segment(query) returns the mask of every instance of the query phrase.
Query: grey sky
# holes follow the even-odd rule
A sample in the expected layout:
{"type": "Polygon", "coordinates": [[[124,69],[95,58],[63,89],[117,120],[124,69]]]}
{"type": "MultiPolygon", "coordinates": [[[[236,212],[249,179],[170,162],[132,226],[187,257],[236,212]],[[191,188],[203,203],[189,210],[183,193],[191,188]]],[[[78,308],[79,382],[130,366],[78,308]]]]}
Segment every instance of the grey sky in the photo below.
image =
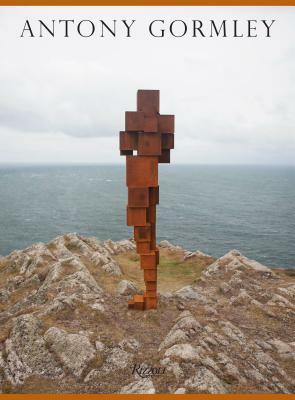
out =
{"type": "Polygon", "coordinates": [[[176,114],[176,148],[171,156],[174,163],[295,164],[295,27],[294,23],[295,11],[293,7],[272,7],[238,8],[229,7],[113,8],[109,7],[85,8],[6,8],[2,7],[0,13],[0,162],[7,163],[14,162],[45,163],[124,162],[118,151],[118,131],[124,129],[124,110],[136,110],[136,89],[161,89],[161,113],[176,114]],[[189,26],[192,19],[240,20],[243,25],[246,19],[276,19],[271,38],[194,38],[187,36],[180,38],[152,38],[148,33],[148,23],[154,19],[165,19],[167,23],[175,19],[185,20],[189,26]],[[81,38],[76,35],[70,38],[19,38],[25,21],[29,19],[34,23],[38,18],[46,21],[63,18],[79,20],[85,19],[110,21],[114,19],[136,19],[132,37],[81,38]]]}

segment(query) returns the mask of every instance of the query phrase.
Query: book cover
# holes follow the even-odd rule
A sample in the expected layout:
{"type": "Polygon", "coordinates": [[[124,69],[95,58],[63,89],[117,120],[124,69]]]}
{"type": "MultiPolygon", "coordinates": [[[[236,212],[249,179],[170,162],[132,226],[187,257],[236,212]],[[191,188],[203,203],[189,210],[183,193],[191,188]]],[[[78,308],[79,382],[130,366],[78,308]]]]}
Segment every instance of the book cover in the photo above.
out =
{"type": "Polygon", "coordinates": [[[294,317],[295,166],[294,8],[287,2],[281,4],[209,4],[151,3],[117,4],[23,3],[17,0],[0,8],[0,397],[28,394],[39,399],[47,395],[79,397],[113,395],[194,396],[223,395],[230,397],[277,398],[294,394],[294,362],[295,358],[294,317]]]}

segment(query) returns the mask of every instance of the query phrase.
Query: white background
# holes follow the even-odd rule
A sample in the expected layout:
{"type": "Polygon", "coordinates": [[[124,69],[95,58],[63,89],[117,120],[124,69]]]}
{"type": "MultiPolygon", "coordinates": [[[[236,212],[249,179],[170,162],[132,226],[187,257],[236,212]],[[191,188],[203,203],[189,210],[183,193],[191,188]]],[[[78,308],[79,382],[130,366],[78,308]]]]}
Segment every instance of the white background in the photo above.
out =
{"type": "Polygon", "coordinates": [[[137,89],[161,89],[161,113],[176,114],[176,147],[172,156],[173,163],[236,164],[295,164],[295,85],[294,81],[295,61],[295,10],[291,7],[149,7],[59,7],[15,7],[7,8],[1,7],[0,15],[0,163],[116,163],[124,161],[118,151],[118,131],[124,129],[124,110],[135,110],[137,89]],[[25,20],[30,19],[34,32],[38,34],[38,19],[48,22],[53,19],[90,19],[96,23],[101,19],[107,22],[118,19],[118,37],[100,37],[99,32],[90,38],[80,38],[74,30],[71,38],[64,38],[61,30],[56,30],[56,37],[20,38],[25,20]],[[211,18],[219,22],[226,18],[231,28],[233,19],[239,19],[241,29],[245,31],[247,19],[275,19],[271,38],[265,38],[265,29],[258,29],[259,38],[191,38],[192,19],[201,19],[206,25],[211,18]],[[167,28],[173,19],[182,19],[188,23],[188,34],[182,38],[152,38],[148,32],[148,23],[154,19],[165,19],[167,28]],[[131,38],[124,38],[120,19],[136,19],[131,38]]]}

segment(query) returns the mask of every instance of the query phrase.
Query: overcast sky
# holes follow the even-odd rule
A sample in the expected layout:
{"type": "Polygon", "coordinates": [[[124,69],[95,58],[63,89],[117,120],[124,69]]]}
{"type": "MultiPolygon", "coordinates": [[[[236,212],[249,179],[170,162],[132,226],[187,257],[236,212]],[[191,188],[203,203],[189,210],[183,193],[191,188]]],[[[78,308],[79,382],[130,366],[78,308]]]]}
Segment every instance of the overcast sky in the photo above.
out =
{"type": "MultiPolygon", "coordinates": [[[[136,110],[136,89],[161,89],[161,113],[176,114],[176,146],[171,158],[174,163],[238,164],[295,164],[295,9],[291,7],[261,7],[249,8],[219,7],[123,8],[99,7],[7,8],[1,7],[0,15],[0,163],[88,163],[125,162],[118,149],[118,131],[124,129],[124,110],[136,110]],[[242,30],[247,19],[275,19],[271,38],[200,38],[193,38],[189,35],[182,38],[152,38],[147,31],[148,23],[154,19],[165,19],[167,29],[171,20],[180,19],[186,21],[190,29],[192,19],[240,20],[242,30]],[[85,19],[110,21],[114,19],[136,19],[132,37],[102,37],[82,38],[74,35],[70,38],[57,37],[35,38],[19,38],[25,21],[30,19],[35,30],[37,20],[64,19],[85,19]]],[[[118,33],[124,32],[118,21],[118,33]]],[[[264,33],[260,27],[258,34],[264,33]]]]}

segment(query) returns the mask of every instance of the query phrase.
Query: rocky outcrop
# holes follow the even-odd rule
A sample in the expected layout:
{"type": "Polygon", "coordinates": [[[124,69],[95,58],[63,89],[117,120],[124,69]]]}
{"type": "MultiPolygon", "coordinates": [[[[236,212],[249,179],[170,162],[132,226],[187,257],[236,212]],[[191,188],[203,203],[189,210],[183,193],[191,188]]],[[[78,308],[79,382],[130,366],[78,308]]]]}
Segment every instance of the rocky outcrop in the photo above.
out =
{"type": "Polygon", "coordinates": [[[65,368],[71,372],[74,375],[79,378],[88,364],[95,358],[95,349],[90,342],[87,336],[80,334],[69,334],[63,330],[53,327],[52,327],[45,332],[44,338],[50,350],[65,368]]]}
{"type": "Polygon", "coordinates": [[[52,378],[57,378],[62,376],[63,370],[47,348],[45,341],[41,333],[41,324],[36,318],[31,315],[22,315],[15,319],[10,336],[5,342],[4,353],[4,358],[2,354],[2,366],[5,376],[12,384],[17,385],[23,384],[26,378],[35,374],[52,378]]]}
{"type": "Polygon", "coordinates": [[[29,392],[52,391],[53,386],[57,392],[132,393],[238,393],[243,392],[294,393],[294,377],[295,343],[293,337],[295,310],[295,277],[281,270],[271,269],[244,256],[235,249],[217,260],[199,251],[189,252],[166,241],[160,243],[161,257],[169,256],[181,261],[181,268],[192,267],[192,280],[185,273],[182,282],[181,271],[178,271],[176,289],[166,288],[161,276],[167,276],[167,270],[160,270],[159,309],[143,312],[131,311],[126,308],[127,297],[142,289],[142,281],[138,280],[131,267],[122,264],[129,254],[131,261],[136,259],[134,242],[130,240],[114,241],[101,241],[75,234],[69,234],[59,237],[46,244],[38,243],[0,259],[0,392],[29,392]],[[154,373],[141,376],[134,372],[134,364],[154,373]],[[202,270],[201,275],[194,274],[198,268],[202,270]]]}
{"type": "Polygon", "coordinates": [[[199,393],[207,393],[214,394],[227,393],[227,390],[219,378],[217,378],[215,374],[205,367],[200,367],[195,375],[185,381],[184,385],[190,389],[199,393]]]}
{"type": "Polygon", "coordinates": [[[192,262],[201,260],[212,263],[214,262],[214,258],[213,257],[202,252],[198,250],[198,251],[193,252],[187,251],[184,252],[184,255],[183,260],[185,261],[192,262]]]}
{"type": "Polygon", "coordinates": [[[182,288],[178,290],[173,294],[181,299],[190,300],[196,300],[201,303],[206,304],[210,302],[208,298],[202,294],[202,289],[197,286],[190,286],[190,285],[182,288]]]}
{"type": "Polygon", "coordinates": [[[152,380],[149,378],[144,378],[140,381],[136,381],[122,388],[119,393],[122,394],[154,394],[156,393],[152,380]]]}
{"type": "Polygon", "coordinates": [[[271,269],[257,262],[258,261],[251,260],[243,256],[240,252],[236,250],[232,250],[212,264],[203,273],[206,277],[214,275],[223,274],[226,272],[236,270],[243,271],[248,269],[263,273],[267,276],[272,276],[273,274],[271,269]]]}
{"type": "Polygon", "coordinates": [[[172,252],[183,251],[182,247],[175,245],[174,245],[167,240],[163,240],[159,242],[159,247],[164,248],[172,252]]]}
{"type": "Polygon", "coordinates": [[[176,322],[160,345],[158,350],[160,351],[166,348],[180,343],[184,343],[188,341],[192,337],[197,334],[197,333],[201,328],[201,326],[196,320],[193,316],[190,311],[184,311],[177,317],[176,322]]]}
{"type": "Polygon", "coordinates": [[[120,295],[125,296],[132,295],[138,292],[138,289],[136,285],[132,282],[128,280],[121,280],[118,285],[117,288],[117,293],[120,295]]]}

